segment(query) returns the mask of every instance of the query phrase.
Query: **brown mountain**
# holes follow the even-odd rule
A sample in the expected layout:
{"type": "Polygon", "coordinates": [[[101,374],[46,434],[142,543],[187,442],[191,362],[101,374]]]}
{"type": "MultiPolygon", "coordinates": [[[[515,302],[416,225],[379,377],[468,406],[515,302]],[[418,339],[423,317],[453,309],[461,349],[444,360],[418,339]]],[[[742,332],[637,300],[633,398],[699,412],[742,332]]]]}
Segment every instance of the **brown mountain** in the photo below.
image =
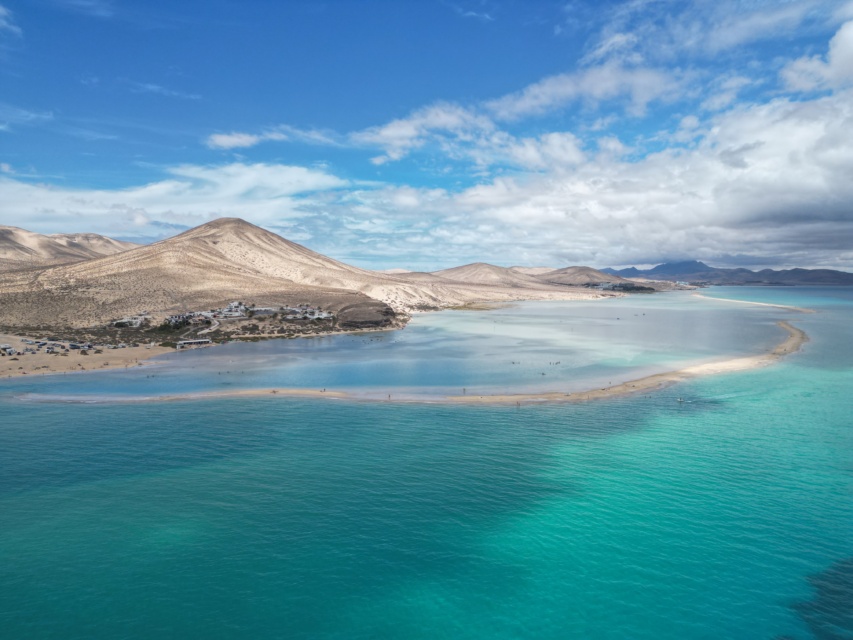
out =
{"type": "Polygon", "coordinates": [[[7,226],[0,226],[0,272],[12,270],[43,267],[52,265],[73,263],[114,254],[138,247],[137,244],[120,241],[101,235],[89,233],[43,235],[15,227],[7,226]]]}
{"type": "Polygon", "coordinates": [[[537,278],[543,281],[556,284],[571,285],[584,285],[606,283],[628,283],[629,281],[621,277],[599,271],[590,267],[578,266],[572,266],[537,275],[537,278]]]}
{"type": "Polygon", "coordinates": [[[486,263],[479,262],[434,272],[431,274],[443,279],[457,282],[508,287],[537,288],[542,286],[542,281],[531,275],[519,272],[515,270],[486,263]]]}
{"type": "Polygon", "coordinates": [[[15,326],[41,324],[68,326],[90,326],[144,310],[161,313],[213,308],[234,300],[270,305],[307,302],[328,309],[353,326],[387,321],[396,312],[407,312],[421,308],[437,308],[483,300],[496,301],[523,299],[567,299],[600,295],[581,290],[551,285],[516,273],[514,279],[529,278],[526,289],[514,283],[485,284],[474,281],[455,281],[429,274],[384,274],[354,267],[327,257],[237,218],[223,218],[200,226],[168,239],[113,255],[66,265],[7,273],[0,277],[0,302],[5,323],[15,326]]]}

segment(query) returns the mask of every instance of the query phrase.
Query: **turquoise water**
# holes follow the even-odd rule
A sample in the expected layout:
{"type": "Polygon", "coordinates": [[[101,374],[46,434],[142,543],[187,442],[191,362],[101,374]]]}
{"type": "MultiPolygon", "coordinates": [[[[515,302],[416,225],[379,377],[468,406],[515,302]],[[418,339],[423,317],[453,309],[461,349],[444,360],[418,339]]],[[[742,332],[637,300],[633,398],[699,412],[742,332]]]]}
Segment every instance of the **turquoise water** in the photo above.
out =
{"type": "MultiPolygon", "coordinates": [[[[476,407],[262,398],[96,405],[23,401],[20,395],[62,393],[125,395],[170,387],[166,366],[158,379],[136,371],[113,383],[107,375],[4,382],[0,392],[0,632],[2,638],[744,638],[852,638],[853,619],[853,292],[844,289],[798,289],[772,292],[774,303],[816,307],[818,314],[792,315],[762,307],[709,302],[715,321],[740,327],[738,347],[756,352],[780,339],[772,319],[783,316],[807,330],[812,338],[803,351],[770,368],[695,381],[645,397],[568,406],[476,407]]],[[[674,358],[681,341],[695,343],[697,314],[683,297],[656,296],[619,304],[620,319],[639,305],[656,312],[674,308],[662,333],[640,322],[614,333],[615,320],[602,321],[580,340],[596,354],[612,354],[614,368],[657,367],[674,358]]],[[[437,357],[449,363],[514,343],[528,358],[540,348],[506,316],[489,339],[464,330],[499,318],[434,314],[425,318],[437,357]]],[[[335,355],[347,367],[362,354],[400,368],[416,366],[423,341],[412,327],[379,341],[350,344],[358,354],[335,355]]],[[[540,313],[544,359],[558,346],[570,355],[585,352],[554,326],[554,314],[540,313]]],[[[234,382],[292,375],[289,365],[263,360],[255,373],[231,374],[234,382]]],[[[329,342],[311,342],[299,370],[318,376],[329,342]]],[[[688,360],[707,358],[727,333],[723,327],[706,344],[692,345],[688,360]]],[[[214,379],[199,364],[182,361],[174,370],[198,372],[189,388],[199,388],[214,379]]],[[[592,310],[557,309],[557,317],[580,327],[580,315],[611,312],[600,305],[592,310]]],[[[721,297],[770,295],[764,289],[708,290],[721,297]]],[[[517,370],[486,380],[485,388],[525,379],[517,370]]],[[[236,351],[230,359],[249,367],[253,356],[236,351]]],[[[368,376],[365,387],[389,381],[368,376]]],[[[427,383],[439,376],[425,365],[427,383]]],[[[531,311],[525,304],[503,316],[531,311]]],[[[410,389],[416,374],[397,386],[410,389]]]]}

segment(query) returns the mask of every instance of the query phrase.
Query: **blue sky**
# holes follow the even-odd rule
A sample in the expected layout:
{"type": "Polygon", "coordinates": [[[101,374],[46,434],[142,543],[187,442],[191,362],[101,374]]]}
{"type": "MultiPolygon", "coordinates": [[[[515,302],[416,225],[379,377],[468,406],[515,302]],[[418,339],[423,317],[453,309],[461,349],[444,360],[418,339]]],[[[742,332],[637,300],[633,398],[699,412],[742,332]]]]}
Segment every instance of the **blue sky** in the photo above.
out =
{"type": "Polygon", "coordinates": [[[263,1],[0,0],[0,223],[46,233],[90,231],[149,242],[220,216],[239,216],[341,260],[372,268],[437,269],[480,260],[498,264],[623,266],[697,257],[719,266],[853,268],[853,1],[802,0],[569,2],[473,0],[289,2],[263,1]]]}

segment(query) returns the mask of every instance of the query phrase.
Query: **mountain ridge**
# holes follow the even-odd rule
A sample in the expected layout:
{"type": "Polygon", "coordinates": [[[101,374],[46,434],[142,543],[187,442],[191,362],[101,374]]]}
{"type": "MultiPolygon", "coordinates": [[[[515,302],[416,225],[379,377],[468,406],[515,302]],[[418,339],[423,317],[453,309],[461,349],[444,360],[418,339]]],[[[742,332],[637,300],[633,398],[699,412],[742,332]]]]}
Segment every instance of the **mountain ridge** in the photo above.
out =
{"type": "Polygon", "coordinates": [[[6,272],[0,276],[0,304],[5,309],[4,319],[14,324],[37,324],[47,319],[68,326],[88,326],[133,314],[145,309],[164,314],[218,307],[236,299],[280,305],[307,302],[339,314],[346,310],[382,324],[395,315],[483,301],[508,301],[526,299],[585,299],[605,295],[550,284],[513,272],[513,279],[527,281],[526,287],[452,280],[430,273],[389,274],[369,271],[330,258],[238,218],[220,218],[160,241],[107,256],[45,268],[6,272]]]}
{"type": "Polygon", "coordinates": [[[118,240],[94,233],[51,234],[47,236],[12,226],[0,226],[0,272],[11,270],[35,268],[78,262],[113,254],[132,249],[142,245],[118,240]]]}
{"type": "Polygon", "coordinates": [[[601,272],[628,278],[643,277],[674,281],[686,281],[695,283],[743,285],[747,284],[754,285],[853,285],[853,273],[828,269],[812,269],[796,268],[780,270],[766,269],[755,271],[743,268],[723,268],[713,267],[699,261],[683,261],[672,263],[663,263],[647,270],[640,270],[633,267],[619,270],[607,268],[601,272]]]}

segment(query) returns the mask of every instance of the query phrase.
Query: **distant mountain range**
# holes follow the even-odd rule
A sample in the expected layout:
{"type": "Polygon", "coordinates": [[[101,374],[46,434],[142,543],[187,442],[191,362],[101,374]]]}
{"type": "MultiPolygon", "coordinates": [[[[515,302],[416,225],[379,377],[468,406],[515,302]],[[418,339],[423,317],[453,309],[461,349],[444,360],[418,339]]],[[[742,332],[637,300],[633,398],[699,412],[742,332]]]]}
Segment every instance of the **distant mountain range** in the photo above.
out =
{"type": "Polygon", "coordinates": [[[634,267],[618,270],[607,268],[601,271],[625,278],[646,278],[656,280],[663,280],[724,285],[853,285],[853,273],[824,269],[805,269],[799,268],[784,270],[767,269],[756,271],[743,268],[716,268],[699,261],[683,261],[685,262],[665,263],[648,270],[640,270],[634,267]]]}

